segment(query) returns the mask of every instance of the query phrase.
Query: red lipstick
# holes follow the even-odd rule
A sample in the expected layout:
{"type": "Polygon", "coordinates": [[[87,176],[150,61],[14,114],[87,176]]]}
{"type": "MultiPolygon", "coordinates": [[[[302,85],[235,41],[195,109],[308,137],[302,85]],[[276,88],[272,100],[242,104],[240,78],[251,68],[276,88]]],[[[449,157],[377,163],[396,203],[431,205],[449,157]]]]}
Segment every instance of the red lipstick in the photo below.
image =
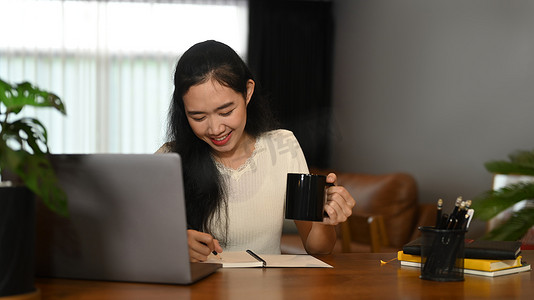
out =
{"type": "Polygon", "coordinates": [[[226,144],[229,140],[231,136],[232,132],[231,132],[222,140],[218,140],[211,138],[212,143],[217,146],[222,146],[226,144]]]}

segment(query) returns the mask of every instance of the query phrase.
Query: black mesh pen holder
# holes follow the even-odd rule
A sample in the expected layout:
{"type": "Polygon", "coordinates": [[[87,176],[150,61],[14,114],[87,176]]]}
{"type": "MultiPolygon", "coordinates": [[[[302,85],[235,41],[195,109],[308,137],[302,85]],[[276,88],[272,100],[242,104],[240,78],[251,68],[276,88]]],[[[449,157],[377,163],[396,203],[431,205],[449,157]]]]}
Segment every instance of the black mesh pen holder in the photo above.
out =
{"type": "Polygon", "coordinates": [[[436,281],[464,281],[464,252],[465,242],[464,242],[466,230],[462,229],[436,229],[433,227],[418,227],[422,234],[421,253],[421,279],[436,281]]]}

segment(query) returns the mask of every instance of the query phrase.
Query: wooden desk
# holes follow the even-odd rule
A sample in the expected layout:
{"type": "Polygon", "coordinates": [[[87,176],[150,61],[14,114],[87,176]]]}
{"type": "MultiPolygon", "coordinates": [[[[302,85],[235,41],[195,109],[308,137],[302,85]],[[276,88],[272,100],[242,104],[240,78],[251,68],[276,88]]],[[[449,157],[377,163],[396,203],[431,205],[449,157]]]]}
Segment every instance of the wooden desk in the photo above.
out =
{"type": "MultiPolygon", "coordinates": [[[[42,299],[162,299],[304,299],[337,299],[344,300],[352,298],[365,299],[476,299],[531,299],[534,292],[534,279],[532,271],[492,278],[476,276],[466,274],[464,282],[433,282],[419,279],[420,270],[416,268],[402,267],[397,260],[381,266],[380,260],[387,260],[397,257],[394,253],[381,254],[377,253],[352,253],[350,254],[336,254],[318,257],[335,267],[331,269],[288,268],[284,269],[270,268],[228,269],[221,269],[207,278],[190,286],[107,282],[41,278],[37,279],[37,285],[42,294],[42,299]]],[[[523,257],[530,263],[534,262],[534,250],[523,251],[523,257]]]]}

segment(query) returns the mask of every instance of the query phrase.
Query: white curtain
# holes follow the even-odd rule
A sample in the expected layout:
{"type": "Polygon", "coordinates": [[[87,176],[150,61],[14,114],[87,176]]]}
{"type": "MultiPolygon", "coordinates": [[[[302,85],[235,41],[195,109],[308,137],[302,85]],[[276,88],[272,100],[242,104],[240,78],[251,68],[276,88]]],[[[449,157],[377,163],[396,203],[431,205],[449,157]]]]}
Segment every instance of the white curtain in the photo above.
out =
{"type": "Polygon", "coordinates": [[[11,83],[29,81],[60,96],[65,103],[67,112],[66,118],[55,111],[43,111],[28,109],[23,114],[38,117],[48,129],[50,149],[52,153],[152,153],[164,142],[166,130],[167,112],[172,94],[174,67],[181,54],[192,45],[203,40],[214,39],[226,43],[245,58],[248,30],[248,3],[242,0],[226,1],[139,1],[110,1],[34,0],[0,0],[0,78],[11,83]]]}

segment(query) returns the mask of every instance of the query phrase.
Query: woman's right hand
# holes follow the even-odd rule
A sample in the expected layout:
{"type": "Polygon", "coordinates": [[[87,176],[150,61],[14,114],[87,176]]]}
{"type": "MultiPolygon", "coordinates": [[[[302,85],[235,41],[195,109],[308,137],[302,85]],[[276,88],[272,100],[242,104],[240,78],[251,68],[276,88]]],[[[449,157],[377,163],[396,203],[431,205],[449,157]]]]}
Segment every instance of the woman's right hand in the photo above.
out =
{"type": "Polygon", "coordinates": [[[187,230],[189,252],[190,262],[199,262],[206,261],[209,254],[215,251],[220,254],[223,250],[218,241],[209,234],[201,232],[194,230],[187,230]]]}

